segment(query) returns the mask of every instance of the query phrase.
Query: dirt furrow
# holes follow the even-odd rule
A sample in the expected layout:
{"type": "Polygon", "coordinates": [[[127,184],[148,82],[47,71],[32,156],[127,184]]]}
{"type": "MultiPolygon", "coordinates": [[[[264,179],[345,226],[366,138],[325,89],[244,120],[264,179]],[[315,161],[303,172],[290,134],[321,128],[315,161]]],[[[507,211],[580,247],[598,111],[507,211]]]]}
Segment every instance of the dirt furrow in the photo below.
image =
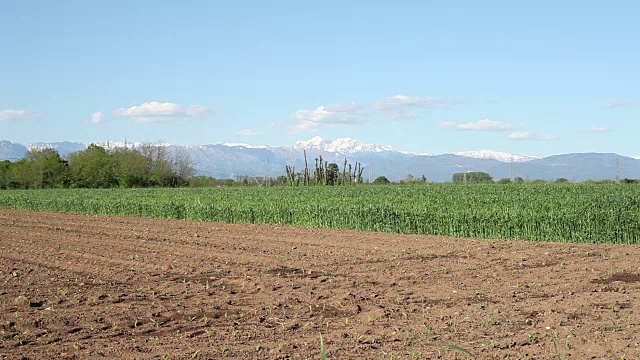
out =
{"type": "Polygon", "coordinates": [[[322,334],[330,358],[430,358],[461,359],[467,356],[461,348],[482,359],[500,359],[599,358],[640,358],[640,283],[639,248],[635,246],[534,243],[500,240],[462,239],[260,225],[226,224],[140,218],[0,210],[0,336],[0,358],[113,358],[136,359],[247,358],[318,359],[322,334]]]}

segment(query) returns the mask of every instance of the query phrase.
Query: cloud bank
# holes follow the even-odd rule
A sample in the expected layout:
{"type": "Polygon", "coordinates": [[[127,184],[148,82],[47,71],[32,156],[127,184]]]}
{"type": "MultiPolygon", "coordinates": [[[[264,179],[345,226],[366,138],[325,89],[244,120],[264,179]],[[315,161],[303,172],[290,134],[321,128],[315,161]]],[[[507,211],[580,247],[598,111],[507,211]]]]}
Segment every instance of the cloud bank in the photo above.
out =
{"type": "Polygon", "coordinates": [[[166,102],[150,101],[137,106],[133,106],[129,108],[118,108],[113,111],[114,116],[130,120],[137,124],[168,123],[180,120],[186,120],[199,119],[212,113],[207,107],[198,105],[193,105],[186,107],[173,103],[166,102]]]}
{"type": "Polygon", "coordinates": [[[460,104],[465,102],[465,100],[461,98],[448,99],[437,97],[413,97],[399,94],[384,99],[378,100],[374,102],[374,107],[384,111],[411,108],[424,108],[442,105],[460,104]]]}
{"type": "Polygon", "coordinates": [[[460,131],[507,131],[515,129],[513,125],[500,121],[487,119],[483,119],[476,122],[443,122],[439,124],[439,127],[444,128],[453,128],[460,131]]]}
{"type": "Polygon", "coordinates": [[[450,105],[465,103],[464,99],[460,98],[448,99],[437,97],[414,97],[399,94],[375,101],[368,105],[361,105],[353,102],[348,104],[323,105],[313,109],[300,109],[291,114],[291,118],[296,120],[292,123],[281,123],[277,125],[288,127],[290,133],[305,132],[314,132],[324,129],[340,127],[362,123],[366,114],[368,122],[384,122],[403,121],[411,118],[411,111],[438,108],[450,105]]]}
{"type": "Polygon", "coordinates": [[[22,109],[18,110],[8,109],[6,110],[0,110],[0,122],[10,122],[17,121],[30,120],[35,118],[39,115],[22,109]]]}
{"type": "Polygon", "coordinates": [[[415,97],[399,94],[387,98],[378,100],[373,103],[373,108],[387,114],[385,116],[390,116],[392,120],[405,120],[410,118],[410,111],[424,109],[442,108],[450,105],[461,104],[467,102],[462,98],[452,98],[450,99],[438,97],[415,97]]]}
{"type": "Polygon", "coordinates": [[[312,110],[308,110],[302,109],[296,111],[290,116],[297,121],[289,126],[289,132],[295,133],[300,132],[310,132],[317,131],[324,128],[330,128],[341,127],[361,122],[360,116],[364,107],[353,102],[348,104],[338,104],[322,106],[312,110]]]}
{"type": "Polygon", "coordinates": [[[509,135],[508,138],[514,140],[518,140],[522,141],[527,140],[535,140],[542,141],[555,140],[559,137],[555,135],[549,135],[541,134],[531,131],[524,131],[522,132],[514,132],[509,135]]]}

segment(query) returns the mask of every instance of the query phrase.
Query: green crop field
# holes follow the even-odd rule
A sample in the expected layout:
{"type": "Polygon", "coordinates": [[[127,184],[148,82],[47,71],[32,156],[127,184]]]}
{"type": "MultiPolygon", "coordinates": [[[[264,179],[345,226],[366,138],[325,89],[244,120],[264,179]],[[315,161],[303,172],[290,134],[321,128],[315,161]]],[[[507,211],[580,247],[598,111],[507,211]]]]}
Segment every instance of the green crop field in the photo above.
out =
{"type": "Polygon", "coordinates": [[[639,186],[610,184],[472,185],[431,184],[419,186],[378,186],[254,187],[229,187],[197,189],[18,190],[0,191],[0,208],[151,217],[242,223],[259,223],[419,234],[445,235],[467,237],[517,239],[544,241],[606,243],[640,243],[640,190],[639,186]]]}

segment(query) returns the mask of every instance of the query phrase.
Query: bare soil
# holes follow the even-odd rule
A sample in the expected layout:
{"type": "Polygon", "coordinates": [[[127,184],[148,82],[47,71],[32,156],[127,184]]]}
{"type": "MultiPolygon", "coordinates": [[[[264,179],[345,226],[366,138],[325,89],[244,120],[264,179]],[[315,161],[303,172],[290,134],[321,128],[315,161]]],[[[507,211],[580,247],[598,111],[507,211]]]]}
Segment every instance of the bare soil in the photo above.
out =
{"type": "Polygon", "coordinates": [[[93,358],[152,359],[202,359],[225,358],[270,359],[319,359],[323,337],[328,358],[349,359],[566,359],[640,359],[640,246],[543,243],[406,235],[258,225],[231,224],[0,210],[0,359],[84,359],[93,358]]]}

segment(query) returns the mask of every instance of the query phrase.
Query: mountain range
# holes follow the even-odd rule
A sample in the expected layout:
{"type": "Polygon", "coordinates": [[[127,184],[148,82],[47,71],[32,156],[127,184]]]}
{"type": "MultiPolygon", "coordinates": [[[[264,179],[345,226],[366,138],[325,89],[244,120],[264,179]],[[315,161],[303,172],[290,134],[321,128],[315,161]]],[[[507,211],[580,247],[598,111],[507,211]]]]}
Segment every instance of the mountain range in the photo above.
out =
{"type": "MultiPolygon", "coordinates": [[[[284,174],[285,165],[295,166],[296,171],[304,170],[304,151],[310,168],[315,167],[315,159],[319,156],[342,167],[345,157],[350,163],[361,162],[365,178],[372,180],[382,175],[393,181],[403,179],[409,174],[416,176],[424,176],[430,181],[440,182],[449,181],[454,173],[468,171],[485,171],[497,179],[516,176],[531,180],[537,179],[552,180],[566,178],[572,181],[599,180],[621,178],[640,178],[640,159],[609,153],[579,153],[556,155],[542,158],[487,150],[456,152],[451,154],[414,153],[386,145],[373,144],[349,138],[330,140],[316,136],[309,140],[299,141],[290,146],[273,146],[230,143],[203,145],[189,145],[159,144],[167,147],[172,151],[183,151],[191,157],[198,175],[206,175],[218,178],[232,178],[236,176],[278,176],[284,174]]],[[[63,156],[86,148],[87,144],[66,141],[62,142],[21,144],[0,139],[0,160],[18,161],[31,149],[50,147],[55,149],[63,156]]],[[[95,144],[111,149],[122,147],[139,147],[142,143],[98,142],[95,144]]]]}

